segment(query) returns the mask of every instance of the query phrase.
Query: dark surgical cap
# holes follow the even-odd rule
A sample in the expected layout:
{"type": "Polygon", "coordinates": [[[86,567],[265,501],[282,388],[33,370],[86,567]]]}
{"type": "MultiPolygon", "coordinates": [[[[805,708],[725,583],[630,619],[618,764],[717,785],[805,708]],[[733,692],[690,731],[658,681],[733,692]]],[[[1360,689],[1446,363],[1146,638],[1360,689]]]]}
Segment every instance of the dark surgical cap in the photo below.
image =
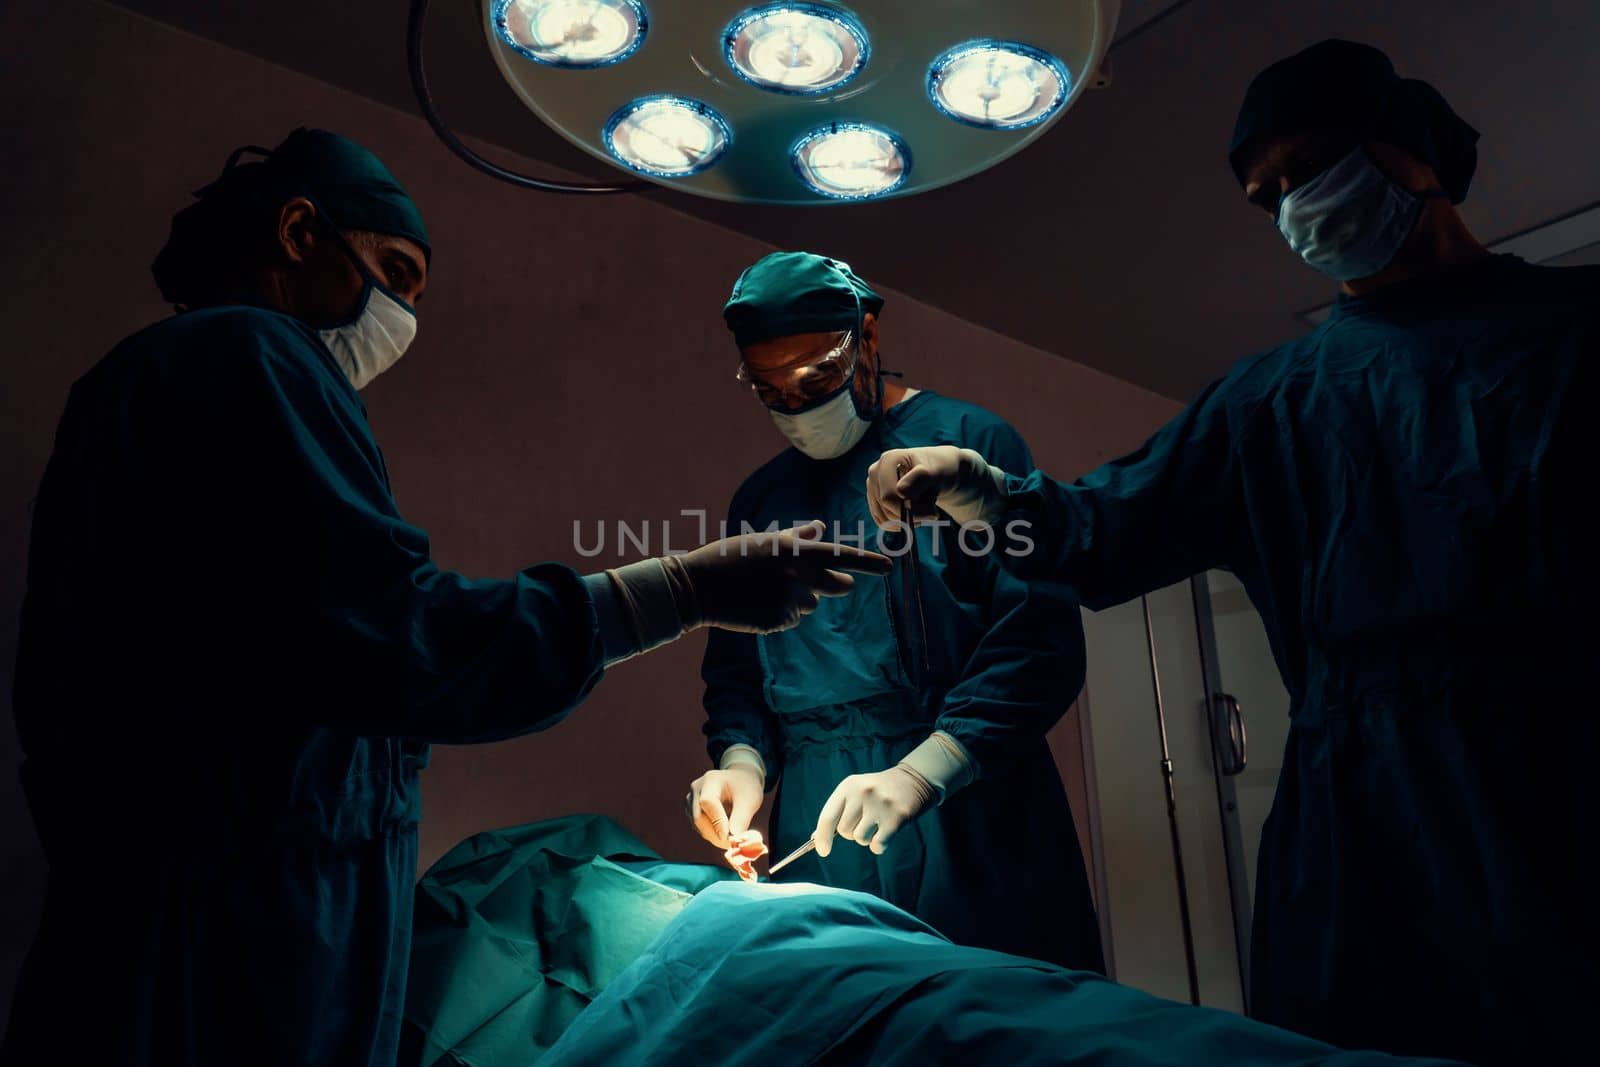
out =
{"type": "Polygon", "coordinates": [[[1322,131],[1345,132],[1355,141],[1380,140],[1405,150],[1432,167],[1453,203],[1463,201],[1476,167],[1478,132],[1455,114],[1438,91],[1423,81],[1399,78],[1388,56],[1372,46],[1334,39],[1322,42],[1271,65],[1255,77],[1246,92],[1229,145],[1229,162],[1242,185],[1250,149],[1261,141],[1274,136],[1322,131]]]}
{"type": "Polygon", "coordinates": [[[757,342],[804,333],[855,330],[866,313],[879,314],[884,300],[855,275],[847,263],[806,252],[777,252],[763,258],[741,273],[723,310],[724,317],[740,348],[757,342]]]}
{"type": "Polygon", "coordinates": [[[219,178],[196,193],[197,201],[174,217],[171,237],[152,268],[163,294],[174,304],[195,306],[226,297],[217,287],[226,285],[259,240],[261,227],[270,224],[285,201],[302,196],[312,201],[329,223],[342,230],[358,230],[403,237],[415,242],[431,260],[431,245],[417,205],[378,157],[352,140],[327,131],[303,128],[295,130],[275,150],[247,147],[234,152],[219,178]],[[249,153],[263,158],[243,161],[249,153]]]}
{"type": "Polygon", "coordinates": [[[327,131],[299,128],[272,152],[263,165],[293,195],[305,195],[320,207],[340,229],[366,231],[409,238],[431,256],[431,245],[418,207],[378,157],[350,139],[327,131]]]}

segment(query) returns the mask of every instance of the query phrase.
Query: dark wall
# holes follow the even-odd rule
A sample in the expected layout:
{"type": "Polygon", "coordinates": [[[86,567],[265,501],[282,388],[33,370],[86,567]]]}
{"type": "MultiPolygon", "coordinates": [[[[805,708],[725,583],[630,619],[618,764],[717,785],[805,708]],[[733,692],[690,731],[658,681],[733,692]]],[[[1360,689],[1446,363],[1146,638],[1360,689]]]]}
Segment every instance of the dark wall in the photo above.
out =
{"type": "MultiPolygon", "coordinates": [[[[146,269],[173,213],[239,143],[273,143],[296,124],[321,125],[353,135],[385,157],[423,206],[437,246],[434,280],[422,308],[420,337],[404,361],[365,393],[404,511],[431,532],[440,563],[475,576],[502,575],[544,558],[593,569],[573,548],[573,521],[670,519],[687,507],[719,514],[740,478],[780,447],[777,432],[733,380],[734,355],[717,311],[736,272],[769,249],[752,240],[637,198],[572,201],[523,193],[477,177],[442,150],[418,119],[108,6],[25,0],[0,7],[0,190],[7,252],[0,261],[0,308],[8,328],[0,359],[0,700],[0,1004],[8,1005],[16,966],[31,936],[45,874],[14,770],[19,760],[8,704],[31,501],[69,385],[124,335],[165,313],[146,269]]],[[[572,721],[549,733],[499,745],[438,750],[425,780],[424,865],[473,831],[580,811],[607,812],[668,855],[713,860],[681,816],[684,787],[704,767],[698,673],[701,637],[618,668],[572,721]]],[[[885,350],[911,380],[997,409],[1022,429],[1045,467],[1071,475],[1134,445],[1175,410],[1171,402],[1066,360],[1028,348],[888,292],[885,350]]],[[[1073,716],[1051,737],[1081,814],[1085,796],[1073,716]]],[[[872,262],[854,264],[870,280],[872,262]]]]}

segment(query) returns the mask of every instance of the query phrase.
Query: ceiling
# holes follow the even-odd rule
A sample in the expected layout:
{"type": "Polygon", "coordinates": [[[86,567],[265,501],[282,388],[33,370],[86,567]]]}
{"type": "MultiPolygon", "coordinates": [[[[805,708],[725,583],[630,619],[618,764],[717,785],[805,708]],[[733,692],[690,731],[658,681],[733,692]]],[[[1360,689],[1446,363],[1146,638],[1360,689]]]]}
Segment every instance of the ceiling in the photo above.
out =
{"type": "MultiPolygon", "coordinates": [[[[782,247],[807,247],[849,260],[864,276],[1001,333],[1182,400],[1237,359],[1303,331],[1297,312],[1328,301],[1329,283],[1291,257],[1267,218],[1243,203],[1222,155],[1238,101],[1252,74],[1273,60],[1331,35],[1366,41],[1388,50],[1402,74],[1431,80],[1482,133],[1479,173],[1463,214],[1485,241],[1529,228],[1600,198],[1600,143],[1593,126],[1600,99],[1593,52],[1600,35],[1600,5],[1591,0],[1554,0],[1514,5],[1498,0],[1303,0],[1275,5],[1249,0],[1125,0],[1108,89],[1089,93],[1029,149],[973,179],[923,195],[871,204],[797,208],[731,204],[660,190],[644,196],[782,247]]],[[[387,0],[119,0],[122,6],[396,107],[415,112],[404,60],[405,3],[387,0]]],[[[563,170],[608,179],[619,174],[566,143],[522,106],[493,67],[473,4],[444,0],[433,4],[428,40],[429,74],[439,108],[456,129],[563,170]]],[[[462,185],[484,179],[462,166],[462,185]]]]}

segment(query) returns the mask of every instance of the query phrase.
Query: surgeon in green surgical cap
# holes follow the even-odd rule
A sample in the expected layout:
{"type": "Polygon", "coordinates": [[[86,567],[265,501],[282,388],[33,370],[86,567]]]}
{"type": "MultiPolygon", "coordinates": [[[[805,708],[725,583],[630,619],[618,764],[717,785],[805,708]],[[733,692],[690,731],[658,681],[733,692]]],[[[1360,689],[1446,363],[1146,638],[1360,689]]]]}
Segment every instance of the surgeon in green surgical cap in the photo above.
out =
{"type": "MultiPolygon", "coordinates": [[[[884,539],[900,563],[892,579],[867,578],[849,603],[829,601],[803,631],[790,635],[711,634],[703,666],[711,769],[692,784],[687,807],[703,837],[720,848],[748,827],[771,789],[774,854],[783,855],[814,837],[817,851],[786,868],[781,877],[871,892],[917,915],[955,941],[1098,972],[1103,967],[1099,933],[1070,808],[1045,736],[1075,698],[1082,678],[1083,647],[1077,606],[1059,585],[1019,582],[996,559],[1008,546],[1004,532],[965,531],[954,524],[918,530],[915,560],[901,537],[884,539]]],[[[738,376],[747,401],[761,404],[789,446],[745,480],[729,506],[729,528],[783,526],[814,516],[830,522],[840,538],[876,535],[863,490],[866,466],[886,448],[931,441],[997,456],[1025,471],[1033,466],[1028,447],[1012,426],[980,407],[895,381],[884,369],[884,301],[846,263],[807,252],[779,252],[763,258],[740,275],[723,312],[738,349],[738,376]]]]}
{"type": "Polygon", "coordinates": [[[1241,362],[1138,450],[1066,484],[936,448],[881,457],[869,490],[878,517],[931,509],[946,494],[989,515],[1030,519],[1040,551],[1007,561],[1023,577],[1068,584],[1098,610],[1217,566],[1237,574],[1261,615],[1292,704],[1274,806],[1261,832],[1251,946],[1250,1009],[1257,1018],[1340,1045],[1493,1064],[1590,1063],[1600,964],[1593,757],[1600,743],[1594,706],[1600,542],[1594,494],[1600,420],[1600,268],[1545,268],[1485,250],[1457,211],[1475,171],[1477,134],[1430,85],[1401,77],[1378,49],[1334,39],[1267,67],[1247,90],[1227,156],[1246,199],[1273,221],[1292,251],[1340,285],[1332,315],[1311,333],[1241,362]]]}
{"type": "Polygon", "coordinates": [[[742,537],[588,576],[548,563],[499,581],[469,579],[434,566],[426,533],[401,517],[358,391],[399,359],[415,333],[431,248],[417,207],[379,160],[357,144],[326,131],[299,130],[260,160],[235,159],[178,217],[153,273],[180,313],[129,337],[73,387],[36,505],[15,688],[23,781],[50,868],[45,913],[15,998],[1,1059],[7,1064],[393,1067],[405,990],[420,807],[418,775],[432,742],[486,742],[552,726],[585,698],[608,666],[706,624],[756,633],[779,630],[851,588],[851,571],[886,572],[889,559],[823,543],[814,527],[776,537],[742,537]]]}

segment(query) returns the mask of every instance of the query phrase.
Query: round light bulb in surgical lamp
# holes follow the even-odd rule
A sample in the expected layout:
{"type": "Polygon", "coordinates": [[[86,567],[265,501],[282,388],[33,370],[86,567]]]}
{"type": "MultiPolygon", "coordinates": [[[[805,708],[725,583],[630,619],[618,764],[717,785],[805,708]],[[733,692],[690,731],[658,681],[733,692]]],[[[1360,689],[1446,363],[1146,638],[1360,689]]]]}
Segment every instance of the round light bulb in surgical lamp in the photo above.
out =
{"type": "Polygon", "coordinates": [[[769,91],[798,95],[826,93],[851,81],[866,64],[869,56],[868,38],[860,23],[840,10],[807,3],[779,3],[753,8],[737,16],[724,32],[725,60],[745,81],[769,91]]]}
{"type": "Polygon", "coordinates": [[[633,101],[616,112],[606,124],[603,135],[605,145],[615,159],[636,172],[658,178],[673,178],[694,175],[716,164],[733,140],[727,121],[714,110],[699,101],[671,95],[655,95],[633,101]]]}
{"type": "Polygon", "coordinates": [[[937,109],[961,123],[996,130],[1022,129],[1046,121],[1067,101],[1070,91],[1070,77],[1064,64],[1049,53],[1021,43],[977,39],[952,48],[934,61],[928,71],[928,94],[937,109]]]}
{"type": "Polygon", "coordinates": [[[883,128],[863,123],[834,123],[808,133],[793,149],[791,159],[796,172],[813,191],[829,198],[855,200],[877,197],[893,192],[907,180],[911,169],[910,152],[900,138],[883,128]]]}
{"type": "Polygon", "coordinates": [[[614,64],[632,55],[642,43],[649,25],[645,10],[639,0],[493,0],[494,21],[500,35],[518,53],[537,62],[557,67],[590,68],[614,64]]]}

